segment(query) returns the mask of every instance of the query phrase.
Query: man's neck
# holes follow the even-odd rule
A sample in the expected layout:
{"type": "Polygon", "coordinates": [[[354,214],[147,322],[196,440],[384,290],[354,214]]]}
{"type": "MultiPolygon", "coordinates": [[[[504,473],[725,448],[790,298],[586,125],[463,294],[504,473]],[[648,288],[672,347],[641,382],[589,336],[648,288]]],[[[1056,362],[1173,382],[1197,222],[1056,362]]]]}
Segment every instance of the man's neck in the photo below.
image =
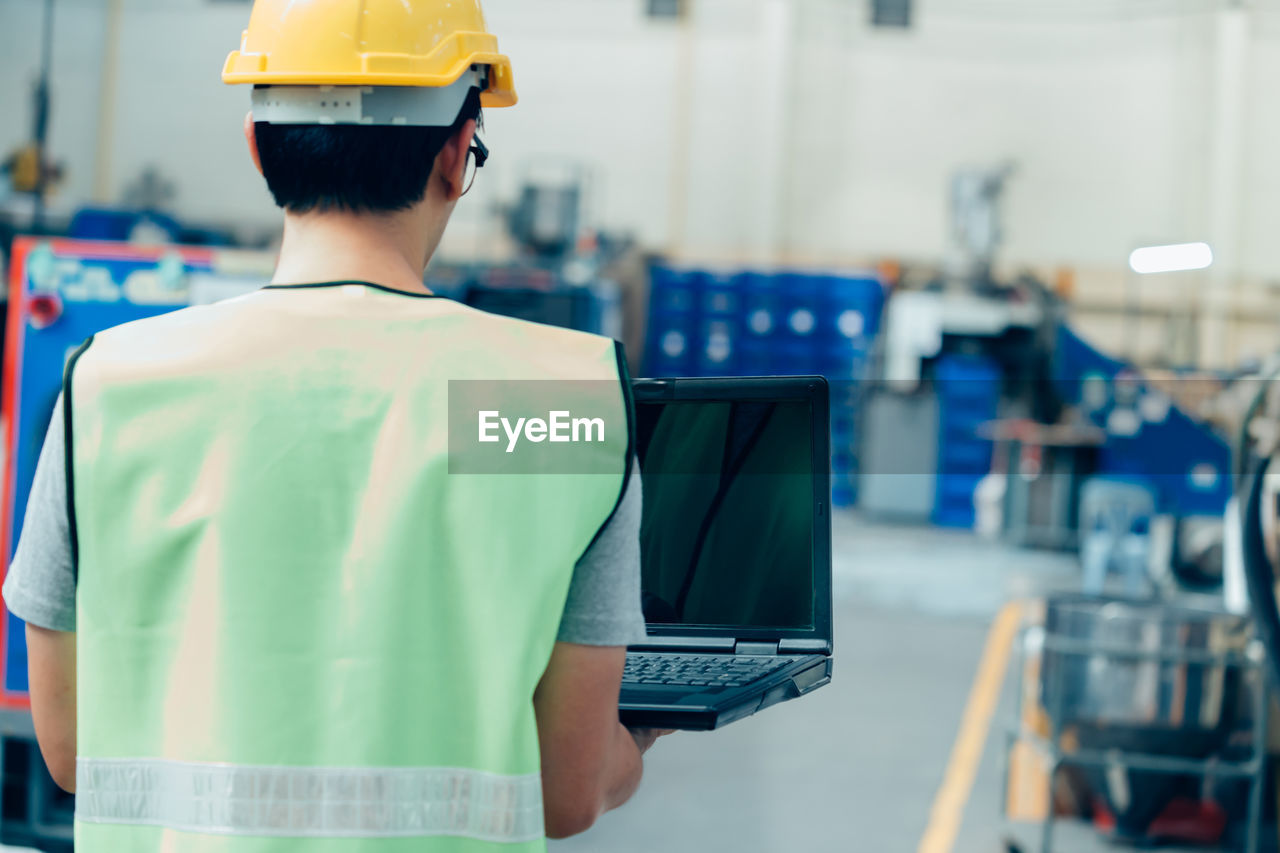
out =
{"type": "Polygon", "coordinates": [[[429,230],[421,221],[420,211],[413,210],[395,214],[369,215],[333,212],[286,215],[283,240],[272,284],[282,285],[342,281],[364,281],[415,293],[428,292],[422,282],[429,251],[429,230]]]}

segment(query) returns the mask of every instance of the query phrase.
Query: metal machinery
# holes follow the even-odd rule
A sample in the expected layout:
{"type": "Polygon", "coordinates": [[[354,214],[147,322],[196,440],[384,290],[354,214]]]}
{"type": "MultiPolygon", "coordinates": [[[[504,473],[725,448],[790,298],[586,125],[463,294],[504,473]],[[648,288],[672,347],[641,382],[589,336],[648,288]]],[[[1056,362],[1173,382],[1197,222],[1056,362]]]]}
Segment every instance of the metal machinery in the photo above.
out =
{"type": "Polygon", "coordinates": [[[1152,537],[1171,561],[1208,585],[1215,584],[1221,546],[1221,515],[1230,493],[1228,445],[1204,420],[1197,404],[1184,405],[1184,392],[1209,382],[1189,382],[1171,373],[1161,380],[1100,352],[1068,327],[1066,306],[1045,284],[1027,274],[1002,284],[991,272],[1000,242],[1000,199],[1012,166],[958,171],[950,187],[954,245],[943,273],[906,281],[889,299],[878,357],[878,383],[866,407],[861,505],[870,512],[997,533],[1014,544],[1070,550],[1079,546],[1079,501],[1086,478],[1098,476],[1135,481],[1153,494],[1159,528],[1152,537]]]}
{"type": "Polygon", "coordinates": [[[1280,364],[1273,359],[1253,381],[1246,383],[1252,394],[1241,419],[1234,466],[1236,499],[1228,514],[1228,524],[1238,523],[1238,541],[1228,540],[1224,583],[1230,604],[1235,576],[1240,575],[1259,638],[1265,649],[1269,682],[1274,685],[1280,677],[1280,594],[1278,590],[1280,558],[1280,389],[1275,381],[1280,375],[1280,364]]]}
{"type": "Polygon", "coordinates": [[[1163,512],[1179,519],[1179,539],[1162,558],[1172,558],[1174,573],[1145,597],[1053,596],[1024,632],[1018,718],[1009,733],[1008,811],[1015,816],[1043,820],[1042,851],[1051,849],[1054,815],[1065,790],[1116,839],[1148,844],[1174,836],[1190,841],[1232,841],[1251,852],[1258,849],[1268,767],[1269,683],[1280,667],[1280,615],[1276,610],[1275,567],[1280,549],[1280,478],[1267,473],[1280,445],[1280,396],[1273,387],[1276,371],[1202,390],[1219,422],[1234,421],[1239,436],[1234,448],[1173,404],[1170,392],[1093,349],[1063,327],[1054,378],[1059,394],[1104,435],[1096,469],[1123,472],[1147,485],[1163,512]],[[1245,597],[1232,591],[1247,579],[1257,633],[1247,620],[1245,597]],[[1196,562],[1195,578],[1175,568],[1178,562],[1196,562]],[[1020,792],[1039,791],[1034,809],[1020,792]],[[1236,585],[1231,566],[1246,568],[1236,585]],[[1226,563],[1227,571],[1215,574],[1214,565],[1226,563]]]}
{"type": "Polygon", "coordinates": [[[1014,164],[1010,162],[990,167],[963,168],[953,173],[950,188],[951,215],[954,244],[946,279],[952,287],[984,289],[993,282],[992,266],[1003,235],[1000,204],[1006,183],[1016,170],[1014,164]]]}
{"type": "MultiPolygon", "coordinates": [[[[9,311],[4,362],[3,400],[5,461],[0,522],[0,547],[6,566],[16,547],[37,460],[61,382],[65,357],[89,335],[104,328],[190,305],[214,301],[258,288],[270,278],[275,258],[269,253],[166,247],[141,248],[124,244],[20,238],[14,242],[10,271],[9,311]]],[[[6,612],[0,627],[0,777],[0,842],[57,851],[71,850],[73,798],[53,785],[35,743],[28,699],[24,624],[6,612]]]]}
{"type": "Polygon", "coordinates": [[[572,164],[551,162],[526,170],[516,202],[503,212],[507,232],[520,249],[517,257],[508,263],[477,263],[462,265],[431,265],[426,278],[430,288],[486,311],[623,339],[621,297],[618,283],[608,274],[608,269],[633,248],[630,241],[587,231],[583,227],[589,184],[584,169],[572,164]]]}
{"type": "Polygon", "coordinates": [[[942,272],[895,292],[886,309],[884,341],[878,352],[878,385],[868,400],[862,457],[868,461],[861,480],[862,508],[874,513],[956,527],[975,526],[974,495],[993,464],[993,438],[982,427],[1005,414],[1050,421],[1057,413],[1045,409],[1054,399],[1042,393],[1053,344],[1052,331],[1059,315],[1057,302],[1044,285],[1027,275],[1005,284],[995,280],[993,267],[1002,236],[1000,199],[1014,167],[1003,164],[994,167],[963,169],[953,175],[949,189],[953,242],[942,272]],[[922,459],[921,445],[932,448],[922,459]]]}

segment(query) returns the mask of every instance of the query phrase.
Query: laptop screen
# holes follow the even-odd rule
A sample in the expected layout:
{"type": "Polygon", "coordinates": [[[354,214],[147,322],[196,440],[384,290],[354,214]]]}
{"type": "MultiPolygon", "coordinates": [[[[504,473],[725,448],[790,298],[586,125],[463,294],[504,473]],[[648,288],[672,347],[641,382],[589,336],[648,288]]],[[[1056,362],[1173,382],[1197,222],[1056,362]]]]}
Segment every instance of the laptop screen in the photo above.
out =
{"type": "Polygon", "coordinates": [[[815,622],[814,519],[814,411],[808,399],[784,400],[636,400],[636,443],[643,480],[642,590],[645,618],[650,625],[695,626],[731,629],[812,629],[815,622]]]}

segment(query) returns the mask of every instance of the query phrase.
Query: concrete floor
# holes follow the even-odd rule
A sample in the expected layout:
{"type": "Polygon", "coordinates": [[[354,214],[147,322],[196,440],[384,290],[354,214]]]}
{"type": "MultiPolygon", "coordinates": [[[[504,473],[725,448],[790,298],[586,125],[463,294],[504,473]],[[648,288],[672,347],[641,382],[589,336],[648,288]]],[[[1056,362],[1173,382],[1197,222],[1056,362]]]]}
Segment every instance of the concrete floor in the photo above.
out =
{"type": "MultiPolygon", "coordinates": [[[[993,616],[1007,601],[1077,587],[1078,571],[1074,556],[1018,549],[980,540],[969,533],[871,522],[852,514],[841,514],[833,523],[836,636],[836,665],[833,683],[804,700],[788,703],[714,733],[682,733],[661,740],[648,756],[645,781],[633,801],[578,838],[550,844],[552,853],[717,853],[725,850],[740,853],[916,853],[948,761],[993,616]]],[[[1027,853],[1038,853],[1038,825],[1007,823],[1002,817],[1003,727],[1013,716],[1013,679],[1007,677],[953,847],[937,853],[1006,853],[1005,839],[1016,839],[1027,853]]],[[[1076,853],[1113,850],[1085,824],[1060,822],[1054,851],[1076,853]]]]}
{"type": "MultiPolygon", "coordinates": [[[[782,705],[713,733],[680,733],[661,740],[647,756],[645,783],[629,805],[606,816],[584,836],[550,845],[553,853],[582,851],[692,853],[712,850],[913,853],[920,842],[955,739],[992,617],[1006,601],[1077,586],[1076,560],[1071,555],[1015,549],[961,532],[877,524],[847,513],[835,519],[836,666],[833,683],[804,700],[782,705]]],[[[1003,839],[1014,838],[1037,851],[1038,825],[1007,823],[1001,816],[1003,757],[1002,727],[1013,717],[1012,679],[1007,679],[952,853],[1004,853],[1003,839]]],[[[1110,849],[1085,825],[1061,824],[1055,849],[1075,853],[1110,849]]]]}

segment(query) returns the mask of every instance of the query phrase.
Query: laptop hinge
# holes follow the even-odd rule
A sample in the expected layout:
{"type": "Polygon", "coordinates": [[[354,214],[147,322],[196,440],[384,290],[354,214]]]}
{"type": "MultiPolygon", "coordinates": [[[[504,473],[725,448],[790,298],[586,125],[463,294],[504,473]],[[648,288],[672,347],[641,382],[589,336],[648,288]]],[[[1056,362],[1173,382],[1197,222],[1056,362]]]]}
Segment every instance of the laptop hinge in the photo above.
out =
{"type": "Polygon", "coordinates": [[[741,655],[760,655],[773,656],[778,654],[779,648],[779,642],[738,641],[735,645],[734,653],[741,655]]]}
{"type": "Polygon", "coordinates": [[[779,645],[779,654],[819,654],[828,655],[832,654],[831,641],[822,639],[806,638],[802,639],[783,639],[779,645]]]}

